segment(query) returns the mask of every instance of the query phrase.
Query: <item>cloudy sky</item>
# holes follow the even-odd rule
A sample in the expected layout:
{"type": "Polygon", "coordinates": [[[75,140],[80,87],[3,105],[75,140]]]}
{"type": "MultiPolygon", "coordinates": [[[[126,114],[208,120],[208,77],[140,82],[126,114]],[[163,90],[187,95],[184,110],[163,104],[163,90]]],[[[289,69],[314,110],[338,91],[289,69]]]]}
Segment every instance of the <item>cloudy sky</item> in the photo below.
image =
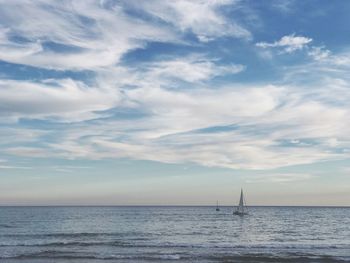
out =
{"type": "Polygon", "coordinates": [[[241,186],[246,190],[248,203],[262,205],[350,205],[350,38],[349,25],[350,1],[300,1],[178,0],[174,1],[154,0],[99,0],[56,1],[38,0],[0,0],[0,204],[161,204],[215,204],[216,200],[227,205],[236,204],[241,186]]]}

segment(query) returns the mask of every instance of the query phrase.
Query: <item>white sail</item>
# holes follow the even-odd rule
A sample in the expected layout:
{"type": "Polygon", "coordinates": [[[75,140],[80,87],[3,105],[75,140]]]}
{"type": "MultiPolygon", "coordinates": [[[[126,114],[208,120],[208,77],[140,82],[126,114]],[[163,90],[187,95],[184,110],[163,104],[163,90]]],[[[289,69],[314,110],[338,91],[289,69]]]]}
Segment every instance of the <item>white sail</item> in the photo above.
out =
{"type": "Polygon", "coordinates": [[[243,191],[241,188],[241,192],[239,204],[238,211],[243,212],[244,212],[244,200],[243,195],[243,191]]]}
{"type": "Polygon", "coordinates": [[[244,196],[243,195],[243,191],[241,188],[241,191],[239,203],[236,209],[236,211],[234,211],[234,214],[238,215],[242,215],[247,214],[247,212],[245,208],[244,196]]]}

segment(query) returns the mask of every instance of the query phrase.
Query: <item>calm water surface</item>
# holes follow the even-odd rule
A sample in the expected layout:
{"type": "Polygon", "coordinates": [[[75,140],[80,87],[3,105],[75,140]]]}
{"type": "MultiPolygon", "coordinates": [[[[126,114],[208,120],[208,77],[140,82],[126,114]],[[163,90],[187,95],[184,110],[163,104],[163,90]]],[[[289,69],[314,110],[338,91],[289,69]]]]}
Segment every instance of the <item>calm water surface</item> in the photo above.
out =
{"type": "Polygon", "coordinates": [[[248,216],[232,216],[232,207],[222,207],[220,212],[216,212],[214,207],[0,207],[0,262],[85,262],[89,263],[106,262],[350,262],[350,208],[265,207],[252,207],[248,216]]]}

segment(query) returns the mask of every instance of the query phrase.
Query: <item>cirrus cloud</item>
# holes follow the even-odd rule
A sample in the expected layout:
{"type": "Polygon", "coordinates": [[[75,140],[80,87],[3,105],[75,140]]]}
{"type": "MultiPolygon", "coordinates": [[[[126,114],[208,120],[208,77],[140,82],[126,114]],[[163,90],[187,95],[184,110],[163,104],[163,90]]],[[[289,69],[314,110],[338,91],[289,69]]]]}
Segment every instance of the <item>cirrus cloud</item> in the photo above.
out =
{"type": "Polygon", "coordinates": [[[301,36],[295,36],[295,34],[290,34],[292,35],[288,35],[284,36],[279,40],[272,43],[264,42],[260,42],[256,43],[256,46],[262,48],[280,48],[284,51],[282,52],[291,53],[295,51],[303,49],[306,45],[312,42],[312,39],[307,37],[301,36]]]}

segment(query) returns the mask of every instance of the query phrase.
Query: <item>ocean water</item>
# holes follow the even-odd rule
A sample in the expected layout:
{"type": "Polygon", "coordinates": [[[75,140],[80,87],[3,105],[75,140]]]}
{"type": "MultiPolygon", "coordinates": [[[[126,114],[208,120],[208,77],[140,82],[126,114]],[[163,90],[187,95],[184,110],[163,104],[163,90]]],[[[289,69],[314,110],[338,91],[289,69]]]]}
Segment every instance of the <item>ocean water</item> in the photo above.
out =
{"type": "Polygon", "coordinates": [[[214,207],[0,207],[0,262],[84,262],[88,263],[107,262],[350,262],[350,208],[290,207],[251,207],[249,215],[242,217],[232,215],[232,207],[221,207],[221,211],[216,212],[214,207]]]}

